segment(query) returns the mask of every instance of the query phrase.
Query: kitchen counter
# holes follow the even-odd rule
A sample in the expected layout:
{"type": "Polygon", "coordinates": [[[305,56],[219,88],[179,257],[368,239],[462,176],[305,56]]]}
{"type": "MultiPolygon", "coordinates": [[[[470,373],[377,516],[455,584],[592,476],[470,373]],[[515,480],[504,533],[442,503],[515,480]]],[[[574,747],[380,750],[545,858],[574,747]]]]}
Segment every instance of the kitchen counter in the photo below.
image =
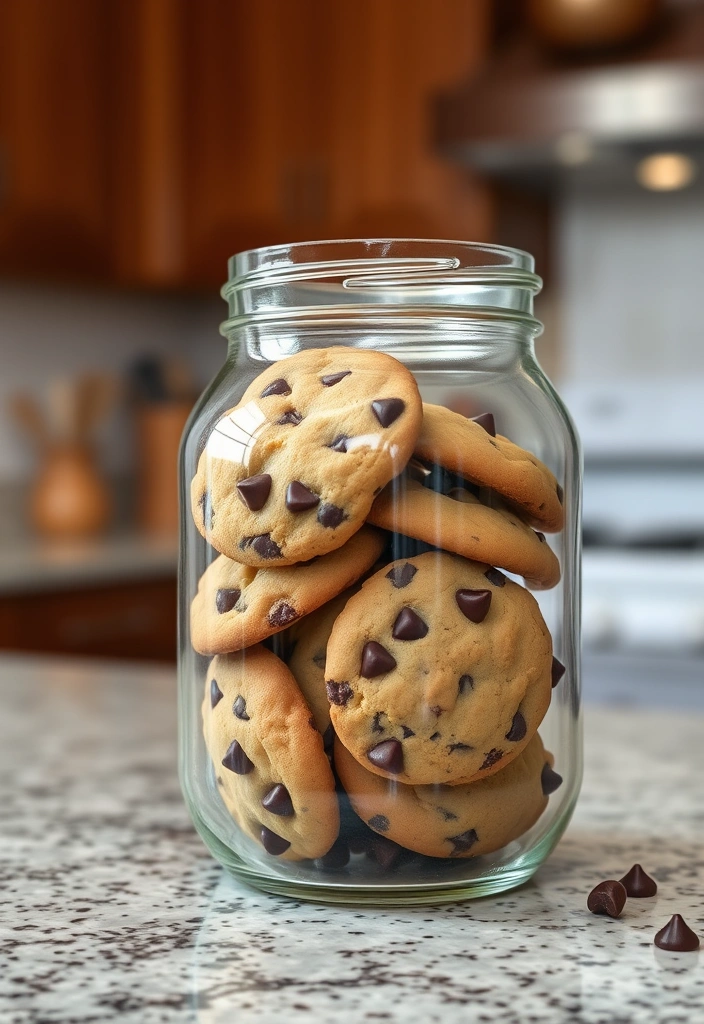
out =
{"type": "Polygon", "coordinates": [[[586,774],[582,799],[564,839],[533,881],[516,891],[458,905],[400,910],[333,908],[259,895],[229,877],[210,857],[191,827],[180,796],[175,771],[175,682],[171,671],[66,661],[7,658],[0,661],[0,1013],[3,1024],[82,1024],[117,1021],[123,1024],[371,1021],[442,1022],[625,1024],[698,1020],[704,1006],[704,953],[667,954],[652,946],[653,934],[677,911],[704,938],[704,717],[700,715],[607,708],[586,710],[586,774]],[[629,901],[620,920],[596,917],[585,911],[586,894],[598,880],[623,874],[638,860],[660,883],[657,898],[629,901]]]}

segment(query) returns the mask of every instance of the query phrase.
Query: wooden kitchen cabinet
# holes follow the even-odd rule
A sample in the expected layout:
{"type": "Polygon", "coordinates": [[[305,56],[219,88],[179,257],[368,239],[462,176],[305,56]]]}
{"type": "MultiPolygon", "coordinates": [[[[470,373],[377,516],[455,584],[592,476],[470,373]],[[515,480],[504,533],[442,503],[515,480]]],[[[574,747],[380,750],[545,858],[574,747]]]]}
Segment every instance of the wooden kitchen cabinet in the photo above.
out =
{"type": "Polygon", "coordinates": [[[0,274],[14,276],[33,275],[104,279],[110,275],[112,258],[110,191],[110,22],[108,5],[94,0],[0,0],[0,274]]]}
{"type": "Polygon", "coordinates": [[[0,0],[0,159],[6,180],[0,192],[0,274],[55,274],[146,287],[215,287],[225,279],[227,257],[241,248],[313,238],[392,235],[489,238],[493,213],[488,192],[465,172],[434,154],[432,95],[462,81],[480,61],[488,44],[488,0],[445,0],[439,7],[422,0],[357,0],[349,5],[321,0],[99,0],[0,0]]]}

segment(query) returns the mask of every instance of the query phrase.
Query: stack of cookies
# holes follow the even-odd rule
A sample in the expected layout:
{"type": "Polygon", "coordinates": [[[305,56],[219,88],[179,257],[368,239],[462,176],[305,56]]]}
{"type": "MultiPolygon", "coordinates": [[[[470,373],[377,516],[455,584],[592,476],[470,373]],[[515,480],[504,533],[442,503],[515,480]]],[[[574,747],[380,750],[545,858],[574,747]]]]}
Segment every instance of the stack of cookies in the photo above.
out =
{"type": "Polygon", "coordinates": [[[522,577],[531,589],[553,587],[560,579],[560,566],[543,533],[563,528],[562,492],[553,475],[536,457],[496,433],[490,413],[472,420],[438,406],[423,404],[413,374],[388,354],[338,347],[303,351],[268,367],[203,439],[191,488],[194,523],[217,555],[201,577],[191,608],[191,641],[196,651],[210,657],[202,709],[205,740],[220,797],[240,828],[273,857],[315,861],[322,871],[339,867],[361,848],[389,866],[403,849],[435,858],[473,857],[500,849],[534,825],[561,780],[537,732],[564,669],[552,655],[552,640],[533,595],[500,570],[522,577]]]}

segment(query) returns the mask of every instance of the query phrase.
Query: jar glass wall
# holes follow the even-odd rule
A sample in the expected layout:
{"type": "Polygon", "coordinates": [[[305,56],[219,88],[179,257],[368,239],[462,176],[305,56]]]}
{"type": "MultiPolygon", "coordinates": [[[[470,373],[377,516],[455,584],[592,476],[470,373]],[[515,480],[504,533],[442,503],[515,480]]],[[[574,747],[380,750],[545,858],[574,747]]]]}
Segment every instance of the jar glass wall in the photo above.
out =
{"type": "Polygon", "coordinates": [[[529,254],[496,246],[441,241],[370,240],[308,243],[244,252],[230,260],[226,362],[193,411],[181,449],[180,690],[180,770],[184,794],[196,827],[215,856],[241,878],[268,891],[331,902],[428,903],[498,892],[527,880],[553,849],[569,820],[581,782],[579,651],[580,557],[580,460],[578,440],[566,410],[535,359],[533,297],[540,285],[529,254]]]}

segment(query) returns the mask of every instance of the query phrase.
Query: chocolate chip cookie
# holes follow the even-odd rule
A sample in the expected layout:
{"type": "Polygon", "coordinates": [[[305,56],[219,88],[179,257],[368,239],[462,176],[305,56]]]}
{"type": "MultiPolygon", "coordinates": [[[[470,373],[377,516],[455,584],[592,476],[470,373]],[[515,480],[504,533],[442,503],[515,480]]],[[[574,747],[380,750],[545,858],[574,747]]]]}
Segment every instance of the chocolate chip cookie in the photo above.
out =
{"type": "Polygon", "coordinates": [[[485,417],[476,422],[443,407],[425,403],[423,407],[423,424],[415,449],[416,454],[421,458],[455,471],[472,483],[495,489],[532,526],[547,532],[556,532],[562,529],[564,521],[562,489],[551,471],[534,455],[500,435],[492,436],[485,417]]]}
{"type": "Polygon", "coordinates": [[[241,563],[259,567],[293,564],[338,548],[363,525],[375,494],[406,465],[421,428],[422,406],[415,378],[401,363],[385,353],[337,347],[302,351],[267,368],[246,390],[239,404],[217,422],[201,454],[191,488],[192,513],[197,527],[216,550],[241,563]]]}
{"type": "Polygon", "coordinates": [[[441,552],[430,552],[385,566],[364,584],[335,621],[327,647],[326,686],[335,733],[360,763],[370,771],[410,785],[467,783],[502,769],[525,748],[548,710],[552,686],[552,641],[534,596],[495,568],[441,552]]]}
{"type": "Polygon", "coordinates": [[[229,811],[243,830],[272,855],[293,861],[323,856],[332,846],[339,832],[339,811],[332,772],[310,710],[289,670],[276,656],[259,646],[236,654],[218,656],[209,664],[202,708],[205,742],[214,767],[218,788],[229,811]]]}
{"type": "Polygon", "coordinates": [[[368,522],[478,561],[486,562],[522,576],[533,589],[546,589],[556,585],[560,578],[559,562],[542,534],[538,534],[494,499],[494,507],[488,507],[471,491],[465,487],[453,488],[446,494],[438,493],[404,474],[389,483],[375,500],[368,516],[368,522]]]}
{"type": "Polygon", "coordinates": [[[384,535],[371,527],[363,527],[340,548],[313,560],[309,564],[259,569],[241,564],[221,555],[208,568],[199,581],[197,593],[191,605],[191,638],[194,648],[201,654],[210,655],[235,651],[250,646],[284,629],[293,622],[313,611],[348,587],[375,563],[384,545],[384,535]]]}
{"type": "Polygon", "coordinates": [[[537,733],[521,753],[498,773],[465,785],[399,785],[367,770],[336,739],[334,750],[335,766],[354,810],[373,830],[407,849],[432,857],[466,858],[493,852],[508,844],[532,827],[547,806],[549,788],[544,787],[541,780],[545,769],[554,776],[552,755],[546,751],[537,733]]]}

